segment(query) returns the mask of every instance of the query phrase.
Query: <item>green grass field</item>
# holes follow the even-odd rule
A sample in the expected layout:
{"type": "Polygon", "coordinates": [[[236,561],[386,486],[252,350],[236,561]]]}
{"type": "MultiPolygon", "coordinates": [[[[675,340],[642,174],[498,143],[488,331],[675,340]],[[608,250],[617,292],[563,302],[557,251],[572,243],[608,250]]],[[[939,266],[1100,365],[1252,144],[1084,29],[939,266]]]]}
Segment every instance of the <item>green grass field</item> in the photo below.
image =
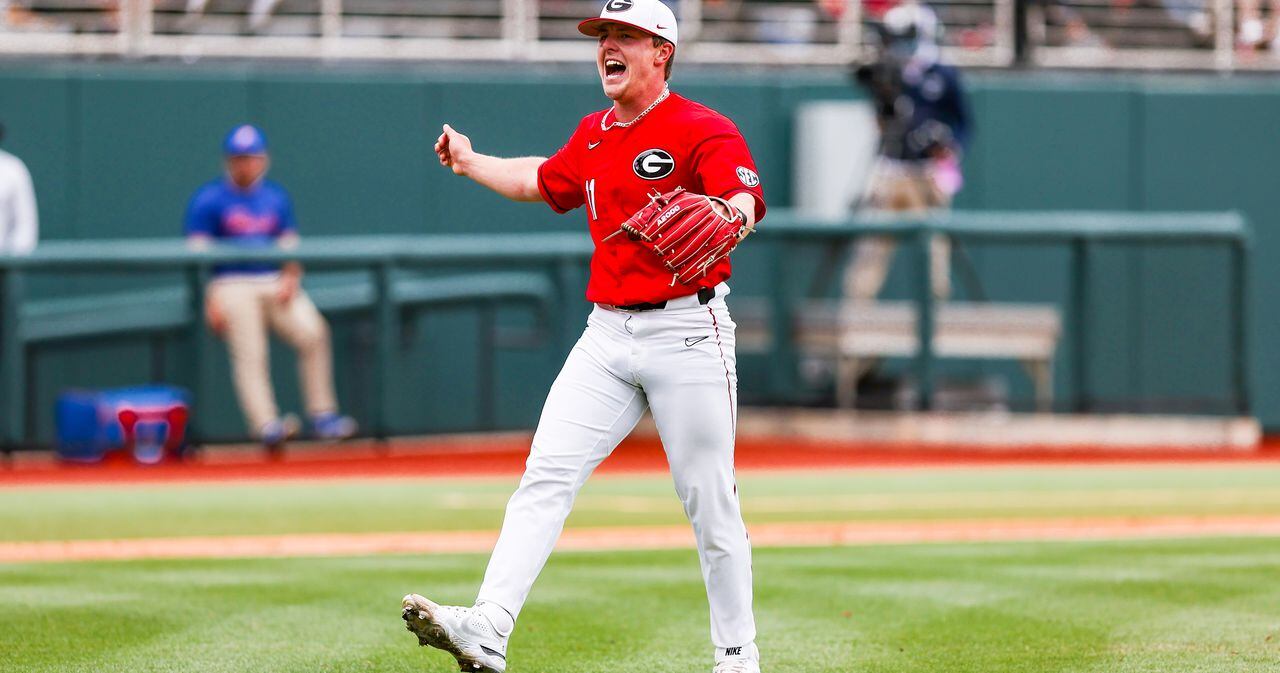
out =
{"type": "MultiPolygon", "coordinates": [[[[765,473],[744,473],[738,480],[748,522],[901,520],[1179,514],[1280,514],[1280,464],[1244,465],[944,468],[765,473]]],[[[496,478],[149,484],[116,486],[0,489],[0,541],[326,532],[462,530],[496,529],[518,477],[496,478]]],[[[679,524],[685,521],[668,476],[600,476],[590,480],[578,498],[569,526],[593,526],[679,524]]]]}
{"type": "MultiPolygon", "coordinates": [[[[819,672],[1280,671],[1280,538],[898,545],[756,550],[757,615],[766,672],[819,672]]],[[[399,619],[399,598],[410,590],[451,602],[471,602],[483,572],[484,555],[0,564],[0,672],[181,671],[450,671],[450,657],[418,647],[399,619]]],[[[842,471],[742,475],[741,491],[750,522],[958,519],[1173,514],[1280,514],[1280,465],[1041,467],[842,471]]],[[[496,526],[514,478],[23,488],[0,491],[0,538],[9,541],[266,533],[483,529],[496,526]]],[[[710,671],[706,606],[695,554],[679,551],[556,553],[535,589],[510,648],[511,673],[710,671]]],[[[610,476],[591,481],[570,524],[575,526],[677,523],[683,520],[666,476],[610,476]]]]}

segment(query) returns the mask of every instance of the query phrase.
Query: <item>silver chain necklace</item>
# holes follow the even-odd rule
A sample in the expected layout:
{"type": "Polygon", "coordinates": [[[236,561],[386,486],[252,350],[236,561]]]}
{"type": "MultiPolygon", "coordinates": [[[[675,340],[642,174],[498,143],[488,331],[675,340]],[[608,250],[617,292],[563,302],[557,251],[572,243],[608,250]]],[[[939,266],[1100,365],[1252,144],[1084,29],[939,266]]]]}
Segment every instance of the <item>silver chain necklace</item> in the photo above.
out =
{"type": "Polygon", "coordinates": [[[667,98],[670,92],[668,86],[664,86],[662,93],[644,110],[632,120],[626,122],[616,121],[606,126],[605,121],[607,114],[603,116],[600,123],[602,132],[614,127],[626,128],[638,122],[642,119],[660,103],[667,98]]]}

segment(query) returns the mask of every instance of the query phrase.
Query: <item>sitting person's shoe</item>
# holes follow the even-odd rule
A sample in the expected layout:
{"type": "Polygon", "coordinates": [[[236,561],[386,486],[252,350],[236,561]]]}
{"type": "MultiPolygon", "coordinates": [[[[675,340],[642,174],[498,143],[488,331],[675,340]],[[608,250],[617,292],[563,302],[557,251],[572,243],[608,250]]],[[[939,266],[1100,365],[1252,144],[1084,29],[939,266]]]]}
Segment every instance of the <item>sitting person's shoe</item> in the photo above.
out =
{"type": "Polygon", "coordinates": [[[327,412],[312,416],[311,423],[313,436],[318,439],[332,440],[349,438],[357,432],[358,426],[355,420],[349,416],[342,415],[336,412],[327,412]]]}
{"type": "Polygon", "coordinates": [[[277,450],[288,440],[294,437],[299,433],[301,426],[299,419],[294,414],[286,414],[285,416],[272,420],[263,425],[259,432],[259,439],[263,445],[272,450],[277,450]]]}

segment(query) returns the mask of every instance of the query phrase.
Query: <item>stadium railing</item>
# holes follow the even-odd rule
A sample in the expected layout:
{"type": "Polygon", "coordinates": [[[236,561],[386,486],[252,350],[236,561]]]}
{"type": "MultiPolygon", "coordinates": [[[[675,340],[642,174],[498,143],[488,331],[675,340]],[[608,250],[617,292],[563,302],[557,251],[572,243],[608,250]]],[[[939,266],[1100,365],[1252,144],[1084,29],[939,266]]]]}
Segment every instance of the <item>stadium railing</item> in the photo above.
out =
{"type": "MultiPolygon", "coordinates": [[[[594,48],[576,32],[577,21],[598,11],[601,0],[250,0],[232,3],[221,0],[0,0],[0,54],[159,57],[189,61],[205,58],[245,58],[590,62],[594,48]]],[[[1232,0],[941,0],[929,3],[946,27],[942,42],[947,58],[958,65],[1000,67],[1017,63],[1057,67],[1184,69],[1280,69],[1280,39],[1269,45],[1238,45],[1236,5],[1232,0]]],[[[681,63],[790,64],[842,65],[866,56],[875,39],[874,24],[893,0],[669,0],[681,18],[681,63]]]]}
{"type": "MultiPolygon", "coordinates": [[[[578,233],[537,233],[513,237],[493,235],[453,235],[334,237],[310,237],[295,250],[188,250],[179,240],[57,241],[42,243],[30,257],[0,256],[0,446],[15,446],[27,440],[27,359],[29,346],[42,341],[107,334],[191,330],[198,370],[192,374],[198,406],[201,383],[212,379],[204,352],[212,345],[201,320],[204,286],[215,263],[250,260],[299,260],[311,270],[363,271],[369,280],[342,282],[316,292],[322,309],[372,309],[376,333],[370,412],[375,436],[384,436],[389,425],[384,397],[405,307],[452,301],[489,301],[505,297],[532,298],[546,307],[553,338],[567,351],[581,325],[568,314],[581,305],[580,288],[584,265],[591,253],[591,240],[578,233]],[[182,270],[185,287],[111,296],[84,296],[52,300],[28,300],[24,287],[30,273],[182,270]],[[407,280],[403,272],[423,269],[466,271],[470,276],[407,280]]],[[[925,249],[932,234],[945,234],[960,242],[1006,242],[1071,246],[1072,254],[1068,323],[1074,325],[1073,357],[1076,405],[1083,406],[1088,400],[1088,272],[1093,244],[1107,242],[1152,243],[1202,243],[1228,246],[1232,252],[1229,288],[1232,404],[1243,415],[1250,411],[1248,364],[1250,230],[1240,213],[1066,212],[960,211],[916,219],[816,218],[777,209],[757,234],[774,241],[769,302],[771,399],[783,401],[797,398],[796,299],[785,291],[795,274],[790,258],[796,246],[818,242],[844,246],[862,234],[891,235],[908,241],[912,253],[918,349],[914,361],[922,408],[930,409],[933,399],[935,304],[929,286],[925,249]]]]}
{"type": "MultiPolygon", "coordinates": [[[[548,233],[515,238],[491,236],[384,236],[307,238],[296,251],[249,251],[221,248],[205,252],[188,250],[183,243],[171,240],[55,241],[42,243],[30,257],[0,257],[0,447],[22,446],[28,439],[28,364],[32,347],[52,342],[115,335],[153,335],[188,332],[192,337],[194,370],[176,378],[191,382],[198,407],[205,383],[213,379],[206,354],[212,339],[203,326],[203,288],[214,264],[237,260],[299,260],[309,268],[307,287],[319,309],[327,313],[371,311],[376,330],[370,401],[371,434],[382,439],[387,433],[386,381],[391,380],[396,341],[411,312],[446,304],[469,304],[482,306],[478,417],[486,424],[495,418],[492,349],[501,345],[536,345],[549,335],[567,348],[573,336],[563,312],[579,304],[580,271],[590,254],[590,240],[578,235],[548,233]],[[185,281],[183,286],[79,295],[52,299],[27,299],[27,277],[37,273],[182,271],[185,281]],[[530,302],[538,312],[535,330],[501,330],[494,317],[497,303],[506,301],[530,302]],[[426,268],[451,275],[422,276],[413,274],[426,268]]],[[[199,440],[198,420],[192,429],[199,440]]]]}
{"type": "MultiPolygon", "coordinates": [[[[1074,390],[1071,396],[1075,410],[1087,411],[1090,398],[1087,306],[1091,300],[1087,277],[1094,243],[1204,243],[1230,247],[1229,286],[1232,407],[1245,416],[1250,411],[1248,330],[1249,324],[1248,285],[1251,237],[1247,221],[1240,213],[1007,211],[956,211],[912,219],[866,218],[816,218],[793,212],[773,211],[760,232],[780,240],[772,264],[774,289],[786,287],[797,266],[788,260],[795,246],[816,241],[845,246],[861,235],[876,234],[893,236],[909,243],[919,348],[914,363],[922,409],[932,409],[935,364],[934,343],[936,310],[928,276],[927,243],[934,234],[945,234],[960,244],[997,242],[1039,245],[1070,245],[1071,253],[1067,323],[1075,326],[1072,353],[1074,390]]],[[[797,389],[796,309],[799,303],[782,291],[773,291],[768,319],[772,322],[771,379],[777,396],[793,395],[797,389]]]]}

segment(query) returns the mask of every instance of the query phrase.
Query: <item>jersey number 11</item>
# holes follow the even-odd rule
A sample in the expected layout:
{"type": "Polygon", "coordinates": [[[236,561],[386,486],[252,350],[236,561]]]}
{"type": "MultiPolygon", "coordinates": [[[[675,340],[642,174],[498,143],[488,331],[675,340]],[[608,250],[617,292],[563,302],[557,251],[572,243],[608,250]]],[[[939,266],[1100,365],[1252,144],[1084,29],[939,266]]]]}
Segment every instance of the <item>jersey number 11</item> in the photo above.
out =
{"type": "Polygon", "coordinates": [[[586,181],[585,188],[587,198],[587,202],[590,212],[591,220],[597,220],[595,198],[595,187],[596,181],[594,178],[586,181]]]}

